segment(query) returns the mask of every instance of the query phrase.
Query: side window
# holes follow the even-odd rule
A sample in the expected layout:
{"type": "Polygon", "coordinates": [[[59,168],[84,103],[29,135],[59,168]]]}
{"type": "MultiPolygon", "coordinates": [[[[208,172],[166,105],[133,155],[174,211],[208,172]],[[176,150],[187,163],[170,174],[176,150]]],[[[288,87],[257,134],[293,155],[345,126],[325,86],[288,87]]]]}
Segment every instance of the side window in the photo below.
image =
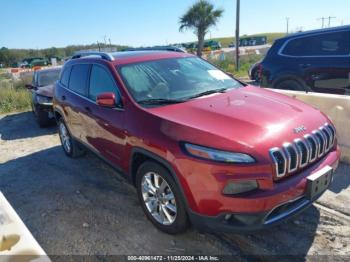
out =
{"type": "Polygon", "coordinates": [[[77,93],[82,95],[86,95],[86,91],[88,78],[89,68],[90,70],[90,65],[85,64],[82,64],[78,65],[74,65],[72,68],[69,80],[69,89],[77,93]]]}
{"type": "Polygon", "coordinates": [[[302,38],[298,38],[290,41],[285,48],[284,48],[282,53],[287,55],[298,56],[313,56],[318,54],[319,52],[319,44],[317,44],[317,38],[313,37],[304,37],[302,38]]]}
{"type": "Polygon", "coordinates": [[[317,35],[308,37],[298,38],[290,41],[287,45],[281,52],[286,55],[299,56],[336,56],[340,55],[345,56],[350,56],[350,41],[349,43],[350,32],[337,32],[335,33],[330,33],[317,35]]]}
{"type": "Polygon", "coordinates": [[[106,92],[112,92],[116,94],[117,90],[116,85],[110,73],[106,70],[100,66],[93,65],[92,67],[90,79],[89,98],[93,100],[94,101],[96,101],[97,95],[106,92]]]}
{"type": "Polygon", "coordinates": [[[63,86],[68,87],[69,78],[71,69],[71,67],[66,67],[63,72],[62,72],[60,81],[63,86]]]}

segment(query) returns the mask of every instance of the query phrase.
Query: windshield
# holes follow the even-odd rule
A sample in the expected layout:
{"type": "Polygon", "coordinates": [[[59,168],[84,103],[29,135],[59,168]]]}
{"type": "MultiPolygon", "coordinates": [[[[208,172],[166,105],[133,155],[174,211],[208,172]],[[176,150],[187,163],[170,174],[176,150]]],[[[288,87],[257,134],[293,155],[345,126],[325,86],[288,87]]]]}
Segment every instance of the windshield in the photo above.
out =
{"type": "Polygon", "coordinates": [[[153,100],[162,101],[185,101],[189,99],[212,93],[219,92],[234,88],[238,88],[243,85],[212,65],[197,57],[190,57],[188,58],[176,58],[152,61],[126,65],[122,66],[119,71],[131,94],[137,102],[141,102],[153,100]]]}
{"type": "Polygon", "coordinates": [[[54,84],[59,78],[60,70],[51,70],[49,71],[45,71],[38,73],[38,83],[40,87],[41,87],[54,84]]]}

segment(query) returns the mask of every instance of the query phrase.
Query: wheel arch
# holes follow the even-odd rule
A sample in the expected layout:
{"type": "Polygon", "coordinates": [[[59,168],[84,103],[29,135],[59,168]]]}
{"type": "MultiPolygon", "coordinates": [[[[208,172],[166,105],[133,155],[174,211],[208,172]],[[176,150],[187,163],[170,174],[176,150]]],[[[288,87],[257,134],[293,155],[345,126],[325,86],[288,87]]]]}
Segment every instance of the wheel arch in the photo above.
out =
{"type": "Polygon", "coordinates": [[[59,119],[62,118],[63,118],[63,114],[62,113],[59,109],[55,108],[53,112],[54,112],[54,116],[56,120],[57,123],[59,119]]]}
{"type": "Polygon", "coordinates": [[[178,187],[180,191],[186,207],[186,209],[189,209],[188,202],[188,201],[182,187],[178,177],[177,177],[176,173],[171,165],[167,160],[156,154],[145,149],[136,147],[132,149],[129,165],[130,180],[135,187],[136,183],[136,174],[139,166],[146,161],[153,161],[159,164],[169,171],[169,172],[171,176],[174,180],[178,187]]]}
{"type": "Polygon", "coordinates": [[[283,82],[283,81],[292,80],[298,82],[303,88],[306,92],[310,91],[310,89],[307,85],[305,81],[300,77],[290,73],[286,73],[273,80],[272,84],[272,88],[276,89],[277,85],[283,82]]]}

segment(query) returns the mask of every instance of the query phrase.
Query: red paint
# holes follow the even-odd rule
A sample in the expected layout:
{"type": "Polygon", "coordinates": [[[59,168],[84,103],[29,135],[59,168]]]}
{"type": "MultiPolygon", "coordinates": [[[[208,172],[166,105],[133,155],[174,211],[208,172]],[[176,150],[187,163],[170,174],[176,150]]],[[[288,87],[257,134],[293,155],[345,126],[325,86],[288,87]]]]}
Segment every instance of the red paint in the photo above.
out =
{"type": "Polygon", "coordinates": [[[84,58],[72,60],[65,65],[68,66],[83,62],[91,62],[103,65],[109,69],[120,89],[123,106],[122,110],[101,107],[86,100],[58,85],[55,89],[54,109],[63,115],[73,136],[92,148],[127,174],[132,175],[130,169],[131,153],[134,148],[141,148],[154,154],[168,162],[175,173],[191,210],[200,214],[214,216],[224,212],[242,213],[254,213],[270,210],[280,204],[296,198],[305,192],[306,177],[327,165],[336,166],[339,160],[340,152],[336,145],[329,153],[314,164],[276,183],[275,169],[269,154],[269,149],[282,146],[284,142],[292,142],[295,138],[300,138],[305,134],[294,134],[293,129],[304,124],[308,133],[331,121],[320,111],[297,100],[274,92],[254,87],[248,86],[225,93],[203,97],[183,103],[152,108],[143,108],[132,99],[115,68],[123,64],[176,57],[185,57],[191,55],[174,52],[145,52],[140,54],[120,56],[112,63],[101,59],[84,58]],[[185,154],[178,144],[183,141],[223,150],[249,154],[257,160],[256,164],[240,165],[216,163],[196,159],[185,154]],[[226,196],[221,193],[224,187],[230,180],[257,179],[261,190],[243,196],[226,196]],[[86,112],[88,106],[93,113],[86,112]],[[64,96],[65,100],[60,99],[64,96]]]}

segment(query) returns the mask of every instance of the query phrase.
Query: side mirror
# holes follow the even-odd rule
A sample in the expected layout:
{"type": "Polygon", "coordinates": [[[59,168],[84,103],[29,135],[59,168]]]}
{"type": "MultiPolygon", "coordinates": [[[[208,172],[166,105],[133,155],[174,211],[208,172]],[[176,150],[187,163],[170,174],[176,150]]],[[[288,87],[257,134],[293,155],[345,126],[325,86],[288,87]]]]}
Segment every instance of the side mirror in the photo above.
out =
{"type": "Polygon", "coordinates": [[[114,93],[110,92],[105,92],[107,93],[102,93],[98,95],[96,100],[97,104],[103,107],[107,107],[112,108],[116,107],[116,106],[119,101],[116,101],[116,95],[114,93]]]}
{"type": "Polygon", "coordinates": [[[34,88],[34,86],[30,84],[26,84],[25,87],[29,90],[35,89],[34,88]]]}

